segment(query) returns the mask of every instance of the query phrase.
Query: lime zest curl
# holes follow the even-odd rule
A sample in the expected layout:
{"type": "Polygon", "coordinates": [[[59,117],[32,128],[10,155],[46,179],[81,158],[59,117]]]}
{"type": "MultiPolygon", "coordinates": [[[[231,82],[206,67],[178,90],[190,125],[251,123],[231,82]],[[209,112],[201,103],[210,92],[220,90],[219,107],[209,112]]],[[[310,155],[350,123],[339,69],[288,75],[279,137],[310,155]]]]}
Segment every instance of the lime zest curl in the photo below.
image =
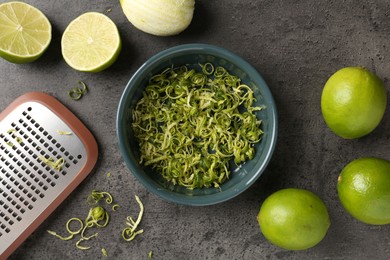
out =
{"type": "Polygon", "coordinates": [[[88,89],[86,85],[83,81],[81,81],[81,80],[77,82],[82,86],[82,88],[78,87],[75,87],[71,89],[68,93],[68,96],[72,99],[77,101],[78,100],[82,98],[82,96],[88,92],[88,89]]]}
{"type": "Polygon", "coordinates": [[[49,230],[47,230],[48,233],[62,240],[66,241],[72,239],[74,236],[75,235],[79,234],[82,230],[84,226],[84,224],[81,219],[77,218],[71,218],[66,222],[66,226],[65,224],[66,229],[70,235],[68,237],[64,237],[60,235],[59,236],[56,232],[49,230]],[[75,231],[72,231],[70,228],[70,224],[72,221],[76,221],[80,223],[80,228],[75,231]]]}
{"type": "Polygon", "coordinates": [[[116,211],[118,207],[119,209],[120,205],[118,204],[114,204],[112,207],[112,211],[116,211]]]}
{"type": "Polygon", "coordinates": [[[203,73],[207,75],[212,75],[214,72],[214,67],[212,63],[207,63],[203,64],[199,64],[199,65],[201,68],[203,73]]]}
{"type": "Polygon", "coordinates": [[[113,202],[113,198],[111,194],[108,192],[102,192],[94,190],[93,189],[91,193],[87,198],[87,202],[89,205],[93,205],[98,203],[101,200],[105,198],[105,200],[107,204],[111,204],[113,202]]]}
{"type": "Polygon", "coordinates": [[[68,220],[66,224],[66,229],[71,235],[75,235],[79,234],[82,230],[84,225],[81,219],[77,218],[72,218],[68,220]],[[80,223],[80,227],[79,229],[75,231],[71,231],[70,228],[70,224],[72,221],[76,221],[80,223]]]}
{"type": "Polygon", "coordinates": [[[110,220],[108,212],[106,212],[104,208],[100,206],[96,206],[98,207],[92,208],[90,209],[87,217],[84,222],[85,222],[85,225],[81,232],[81,238],[77,241],[76,246],[76,247],[80,249],[85,250],[89,249],[90,247],[81,246],[80,243],[84,241],[88,240],[94,237],[98,236],[98,233],[95,233],[89,236],[85,235],[86,230],[95,226],[99,228],[103,228],[107,226],[110,220]]]}
{"type": "Polygon", "coordinates": [[[80,245],[81,242],[86,241],[92,238],[97,236],[98,234],[99,233],[95,233],[94,235],[87,237],[81,237],[76,243],[76,247],[81,250],[87,250],[91,248],[90,246],[84,246],[80,245]]]}
{"type": "Polygon", "coordinates": [[[141,221],[143,216],[144,211],[144,207],[143,204],[137,195],[135,195],[135,198],[139,206],[140,210],[136,221],[135,222],[131,216],[129,216],[127,217],[126,222],[127,227],[123,229],[122,234],[123,239],[126,241],[131,241],[138,235],[143,233],[144,231],[143,229],[137,230],[137,228],[141,221]]]}

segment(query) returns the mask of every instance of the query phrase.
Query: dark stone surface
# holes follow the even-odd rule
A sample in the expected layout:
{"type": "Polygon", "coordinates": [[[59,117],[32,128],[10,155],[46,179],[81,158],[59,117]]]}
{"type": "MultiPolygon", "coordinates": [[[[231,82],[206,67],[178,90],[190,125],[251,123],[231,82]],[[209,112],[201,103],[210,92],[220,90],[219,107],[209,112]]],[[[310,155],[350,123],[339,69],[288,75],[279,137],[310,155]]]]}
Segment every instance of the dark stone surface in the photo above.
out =
{"type": "Polygon", "coordinates": [[[384,80],[386,89],[389,90],[390,55],[389,50],[390,21],[389,16],[390,2],[385,0],[345,0],[341,1],[283,0],[228,0],[220,1],[198,0],[193,21],[187,30],[177,36],[163,38],[146,34],[134,28],[124,16],[118,1],[96,0],[73,1],[65,0],[35,1],[26,1],[37,7],[47,15],[53,26],[53,41],[45,54],[34,63],[19,65],[0,60],[0,111],[21,94],[31,91],[41,91],[51,94],[62,102],[88,126],[98,140],[100,151],[98,164],[89,176],[71,195],[11,257],[11,259],[102,259],[101,247],[106,248],[110,259],[147,259],[148,251],[153,251],[153,259],[390,259],[390,226],[371,226],[358,222],[345,212],[337,197],[336,184],[339,171],[351,160],[363,156],[377,156],[390,160],[389,149],[390,111],[386,112],[384,119],[372,134],[357,140],[344,140],[334,135],[326,126],[321,116],[320,98],[323,85],[332,73],[344,66],[365,66],[384,80]],[[238,197],[219,205],[206,207],[189,207],[170,204],[149,193],[132,175],[125,166],[119,152],[116,136],[115,117],[120,96],[132,74],[150,57],[160,51],[181,44],[194,42],[214,44],[231,50],[251,63],[264,77],[274,95],[279,110],[279,135],[277,147],[268,168],[254,185],[238,197]],[[294,252],[281,249],[267,242],[259,230],[256,217],[262,201],[272,192],[285,187],[303,188],[313,191],[323,199],[329,210],[332,224],[325,239],[313,249],[294,252]],[[96,74],[80,73],[68,67],[62,58],[60,42],[62,33],[70,21],[88,10],[106,13],[118,26],[123,42],[123,49],[117,62],[106,71],[96,74]],[[108,228],[101,230],[98,238],[90,243],[93,247],[85,251],[76,250],[74,242],[60,241],[47,234],[46,229],[61,231],[68,219],[87,212],[86,197],[92,189],[109,190],[122,206],[108,228]],[[145,204],[145,214],[141,227],[146,231],[131,243],[124,242],[119,233],[128,214],[137,215],[138,207],[133,198],[137,193],[145,204]],[[68,98],[66,91],[80,79],[88,84],[90,91],[82,100],[75,102],[68,98]],[[113,175],[109,178],[105,177],[108,171],[113,175]]]}

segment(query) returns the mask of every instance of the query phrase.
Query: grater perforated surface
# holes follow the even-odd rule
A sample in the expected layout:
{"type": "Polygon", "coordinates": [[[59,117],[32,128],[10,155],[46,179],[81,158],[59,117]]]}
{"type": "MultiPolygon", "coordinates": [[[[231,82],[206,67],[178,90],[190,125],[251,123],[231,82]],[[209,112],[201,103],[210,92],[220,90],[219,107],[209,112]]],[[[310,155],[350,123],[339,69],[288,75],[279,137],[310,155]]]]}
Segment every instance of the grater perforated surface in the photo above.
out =
{"type": "Polygon", "coordinates": [[[39,102],[32,101],[21,104],[12,111],[1,121],[0,128],[0,255],[33,224],[42,213],[63,193],[85,166],[87,162],[88,153],[83,142],[63,120],[49,108],[39,102]],[[57,167],[48,164],[46,160],[51,160],[55,162],[61,162],[61,167],[57,167]]]}

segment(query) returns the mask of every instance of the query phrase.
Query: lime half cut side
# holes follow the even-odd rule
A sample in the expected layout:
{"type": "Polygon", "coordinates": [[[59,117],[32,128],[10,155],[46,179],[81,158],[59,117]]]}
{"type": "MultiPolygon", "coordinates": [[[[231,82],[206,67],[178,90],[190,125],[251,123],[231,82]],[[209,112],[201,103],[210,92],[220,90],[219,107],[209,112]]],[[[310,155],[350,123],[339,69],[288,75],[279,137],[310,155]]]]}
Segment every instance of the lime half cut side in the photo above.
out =
{"type": "Polygon", "coordinates": [[[52,28],[50,23],[46,16],[38,9],[28,4],[21,2],[7,2],[0,4],[0,56],[9,61],[15,63],[25,63],[34,61],[41,56],[50,44],[52,36],[52,28]]]}
{"type": "Polygon", "coordinates": [[[110,18],[103,14],[95,12],[89,12],[83,14],[72,21],[64,31],[61,42],[62,50],[62,54],[67,64],[75,70],[87,72],[98,72],[104,70],[114,63],[120,53],[121,47],[121,40],[117,27],[110,18]]]}

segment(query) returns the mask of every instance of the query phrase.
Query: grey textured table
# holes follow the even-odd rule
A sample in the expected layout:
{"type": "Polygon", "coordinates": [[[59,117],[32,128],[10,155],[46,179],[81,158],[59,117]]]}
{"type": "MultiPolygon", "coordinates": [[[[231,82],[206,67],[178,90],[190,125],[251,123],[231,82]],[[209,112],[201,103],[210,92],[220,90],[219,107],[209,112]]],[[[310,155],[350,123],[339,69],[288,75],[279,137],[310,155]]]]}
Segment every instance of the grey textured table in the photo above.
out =
{"type": "Polygon", "coordinates": [[[188,29],[178,36],[162,38],[146,34],[134,28],[124,16],[118,1],[96,0],[71,1],[67,0],[53,0],[47,1],[27,0],[47,15],[53,26],[53,40],[47,51],[37,62],[18,66],[0,59],[0,111],[21,94],[31,91],[43,91],[56,97],[80,118],[94,134],[99,144],[99,160],[93,172],[13,255],[10,259],[103,259],[100,249],[105,246],[111,259],[148,259],[148,251],[153,251],[153,259],[390,259],[390,226],[371,226],[358,222],[345,212],[337,198],[336,185],[339,172],[350,160],[363,156],[376,156],[390,160],[389,147],[390,112],[389,108],[379,127],[368,136],[357,140],[344,140],[331,133],[321,117],[320,98],[324,83],[333,72],[344,66],[365,66],[382,78],[389,91],[390,51],[390,2],[386,0],[346,0],[342,1],[282,0],[227,0],[221,1],[197,0],[194,18],[188,29]],[[126,168],[119,152],[116,135],[115,118],[120,96],[132,74],[150,57],[160,51],[181,44],[194,42],[214,44],[229,49],[248,61],[263,75],[275,98],[279,114],[279,137],[274,155],[266,171],[251,188],[232,200],[215,206],[203,207],[189,207],[170,204],[149,193],[126,168]],[[312,249],[295,252],[283,250],[267,242],[260,232],[256,219],[262,201],[272,192],[288,186],[312,190],[323,199],[329,210],[331,226],[324,240],[312,249]],[[117,62],[106,71],[95,75],[75,71],[66,65],[61,55],[60,41],[62,33],[70,21],[88,10],[106,13],[118,26],[123,42],[123,49],[117,62]],[[85,251],[77,250],[73,242],[60,241],[46,233],[47,229],[61,231],[69,218],[82,215],[89,209],[84,200],[92,189],[109,190],[122,206],[109,226],[100,232],[99,237],[91,242],[92,248],[85,251]],[[124,242],[119,233],[128,214],[137,215],[138,207],[134,199],[136,193],[145,204],[145,213],[141,226],[146,231],[131,242],[124,242]],[[76,102],[67,97],[67,89],[76,84],[77,80],[85,81],[91,91],[81,100],[76,102]],[[110,178],[105,177],[107,172],[113,173],[110,178]]]}

